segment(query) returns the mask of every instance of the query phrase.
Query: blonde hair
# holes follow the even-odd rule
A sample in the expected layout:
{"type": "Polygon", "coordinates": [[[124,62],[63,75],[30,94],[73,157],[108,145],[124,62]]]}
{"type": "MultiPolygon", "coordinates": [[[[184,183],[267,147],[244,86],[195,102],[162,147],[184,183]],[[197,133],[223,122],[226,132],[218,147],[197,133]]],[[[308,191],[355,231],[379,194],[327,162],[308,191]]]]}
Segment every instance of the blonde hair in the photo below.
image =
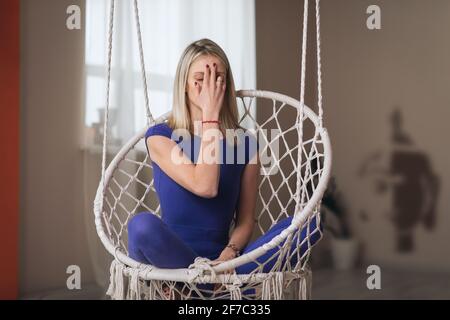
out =
{"type": "Polygon", "coordinates": [[[241,128],[238,122],[238,113],[235,90],[235,86],[229,61],[225,53],[219,45],[207,38],[203,38],[188,45],[182,54],[177,67],[174,83],[173,100],[173,109],[168,121],[169,126],[173,129],[184,129],[193,134],[194,129],[192,125],[187,102],[187,98],[186,87],[190,66],[199,56],[206,55],[212,55],[221,60],[225,67],[226,77],[226,90],[224,94],[224,101],[219,116],[221,132],[225,132],[228,129],[237,129],[241,128]]]}

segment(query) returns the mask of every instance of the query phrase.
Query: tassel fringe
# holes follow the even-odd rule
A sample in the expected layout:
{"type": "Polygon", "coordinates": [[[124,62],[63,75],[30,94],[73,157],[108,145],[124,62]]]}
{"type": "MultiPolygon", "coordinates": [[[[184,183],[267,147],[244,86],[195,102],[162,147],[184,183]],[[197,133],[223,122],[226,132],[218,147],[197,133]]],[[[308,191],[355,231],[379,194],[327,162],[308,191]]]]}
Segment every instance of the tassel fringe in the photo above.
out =
{"type": "MultiPolygon", "coordinates": [[[[141,268],[130,269],[128,278],[125,275],[125,265],[114,259],[110,267],[110,283],[106,293],[113,300],[121,300],[125,299],[130,300],[149,300],[166,299],[163,292],[163,281],[157,280],[145,280],[141,278],[141,268]]],[[[279,300],[284,299],[284,272],[274,272],[261,282],[261,299],[266,300],[279,300]]],[[[311,283],[311,270],[306,270],[306,272],[298,277],[295,282],[298,282],[298,290],[294,294],[296,299],[303,300],[310,299],[311,283]]],[[[237,278],[232,284],[224,284],[230,296],[230,300],[243,300],[243,295],[241,287],[243,283],[237,278]]]]}
{"type": "Polygon", "coordinates": [[[124,295],[125,287],[123,270],[124,272],[124,265],[117,260],[113,260],[111,264],[110,271],[110,284],[106,294],[110,296],[114,300],[124,300],[124,295]]]}
{"type": "Polygon", "coordinates": [[[264,300],[279,300],[283,299],[283,292],[284,280],[283,273],[281,272],[277,272],[266,278],[262,283],[262,294],[261,298],[264,300]]]}

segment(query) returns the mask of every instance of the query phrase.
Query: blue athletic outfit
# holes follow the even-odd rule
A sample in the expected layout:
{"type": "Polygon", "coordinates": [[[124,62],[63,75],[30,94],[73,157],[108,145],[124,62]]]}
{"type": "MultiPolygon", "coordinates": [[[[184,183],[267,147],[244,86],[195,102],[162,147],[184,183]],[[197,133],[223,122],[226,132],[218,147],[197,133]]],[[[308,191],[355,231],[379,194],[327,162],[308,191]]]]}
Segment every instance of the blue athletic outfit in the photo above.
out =
{"type": "MultiPolygon", "coordinates": [[[[162,268],[187,268],[198,255],[213,260],[217,258],[228,243],[230,226],[239,200],[241,176],[246,165],[257,151],[256,138],[252,135],[244,135],[244,141],[236,145],[229,145],[225,139],[221,140],[220,152],[222,160],[220,167],[220,178],[217,197],[211,198],[204,198],[194,194],[177,183],[164,172],[156,163],[152,162],[155,189],[158,195],[162,213],[161,218],[147,212],[142,212],[132,217],[128,225],[128,247],[130,257],[140,262],[147,263],[162,268]]],[[[165,123],[160,123],[149,128],[145,135],[146,139],[151,136],[158,135],[174,140],[193,163],[197,161],[201,140],[200,136],[190,136],[176,133],[165,123]]],[[[288,217],[280,221],[267,232],[244,248],[240,254],[248,252],[270,241],[290,224],[292,217],[288,217]]],[[[248,263],[237,268],[236,273],[248,273],[257,267],[256,263],[248,263]]],[[[261,262],[273,255],[278,248],[274,248],[257,260],[261,262]]],[[[320,233],[315,231],[310,240],[311,246],[320,238],[320,233]]],[[[264,268],[265,273],[271,269],[276,259],[272,259],[264,268]]],[[[310,223],[310,232],[316,229],[316,220],[312,219],[310,223]]],[[[306,226],[302,231],[302,240],[306,235],[306,226]]],[[[293,266],[296,262],[295,256],[290,260],[293,266]]],[[[302,245],[301,251],[306,250],[307,244],[302,245]]],[[[297,245],[297,241],[293,241],[292,249],[297,245]]]]}

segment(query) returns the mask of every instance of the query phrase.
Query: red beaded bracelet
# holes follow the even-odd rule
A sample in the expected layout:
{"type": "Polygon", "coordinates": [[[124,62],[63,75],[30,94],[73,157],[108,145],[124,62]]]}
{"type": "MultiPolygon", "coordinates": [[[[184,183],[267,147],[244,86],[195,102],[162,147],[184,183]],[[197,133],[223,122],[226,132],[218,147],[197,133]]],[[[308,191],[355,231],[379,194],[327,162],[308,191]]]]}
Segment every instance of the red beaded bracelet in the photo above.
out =
{"type": "Polygon", "coordinates": [[[220,121],[216,120],[204,120],[203,119],[202,124],[207,123],[215,123],[220,124],[220,121]]]}

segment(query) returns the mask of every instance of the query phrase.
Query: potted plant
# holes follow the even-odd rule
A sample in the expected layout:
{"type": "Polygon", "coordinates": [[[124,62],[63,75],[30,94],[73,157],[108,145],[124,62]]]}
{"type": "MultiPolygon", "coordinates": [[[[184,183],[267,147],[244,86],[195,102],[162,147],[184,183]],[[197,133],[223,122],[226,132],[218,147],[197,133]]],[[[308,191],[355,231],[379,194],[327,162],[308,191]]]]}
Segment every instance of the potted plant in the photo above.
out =
{"type": "Polygon", "coordinates": [[[348,209],[341,192],[338,191],[336,184],[336,179],[332,176],[328,187],[324,194],[322,202],[323,206],[323,219],[324,229],[330,232],[332,236],[331,243],[331,251],[333,263],[335,268],[341,270],[347,270],[352,268],[355,266],[358,252],[358,242],[354,237],[348,222],[348,209]],[[333,214],[335,218],[334,224],[329,222],[328,214],[333,214]]]}

